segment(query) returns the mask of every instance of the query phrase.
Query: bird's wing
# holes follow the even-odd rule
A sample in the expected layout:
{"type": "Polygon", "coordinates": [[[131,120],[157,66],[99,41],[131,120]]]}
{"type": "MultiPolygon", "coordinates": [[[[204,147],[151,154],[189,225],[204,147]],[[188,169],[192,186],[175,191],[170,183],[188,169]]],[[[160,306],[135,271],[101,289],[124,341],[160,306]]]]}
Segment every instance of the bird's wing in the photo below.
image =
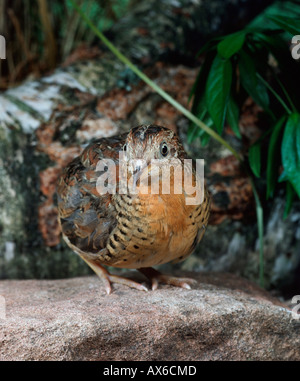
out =
{"type": "MultiPolygon", "coordinates": [[[[116,165],[116,174],[118,174],[119,152],[122,148],[124,144],[124,136],[120,136],[106,139],[100,139],[91,144],[84,150],[80,156],[76,158],[67,166],[59,180],[57,190],[59,215],[62,232],[74,249],[74,245],[81,252],[95,254],[106,248],[106,245],[109,235],[116,225],[116,212],[112,200],[111,194],[107,193],[102,195],[98,193],[97,186],[97,180],[103,176],[107,176],[104,171],[99,171],[99,166],[97,167],[99,160],[111,159],[116,165]]],[[[117,183],[118,179],[116,176],[115,180],[117,183]]]]}

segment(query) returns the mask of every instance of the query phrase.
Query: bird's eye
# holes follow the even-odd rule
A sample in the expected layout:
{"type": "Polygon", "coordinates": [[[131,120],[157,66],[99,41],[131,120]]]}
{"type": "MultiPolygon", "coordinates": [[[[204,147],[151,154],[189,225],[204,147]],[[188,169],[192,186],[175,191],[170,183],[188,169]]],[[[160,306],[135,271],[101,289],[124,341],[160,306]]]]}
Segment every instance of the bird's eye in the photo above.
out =
{"type": "Polygon", "coordinates": [[[169,153],[169,149],[166,143],[164,142],[163,142],[160,147],[160,152],[163,157],[166,157],[168,154],[169,153]]]}
{"type": "Polygon", "coordinates": [[[127,148],[127,144],[126,143],[123,147],[124,152],[126,152],[127,148]]]}

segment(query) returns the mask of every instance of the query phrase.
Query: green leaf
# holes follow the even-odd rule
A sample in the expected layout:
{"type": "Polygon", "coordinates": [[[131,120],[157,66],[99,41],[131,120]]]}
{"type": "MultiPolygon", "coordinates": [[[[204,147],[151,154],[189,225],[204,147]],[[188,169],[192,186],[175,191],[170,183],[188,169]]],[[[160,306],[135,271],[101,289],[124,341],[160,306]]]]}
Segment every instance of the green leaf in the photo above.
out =
{"type": "Polygon", "coordinates": [[[200,139],[202,147],[205,147],[209,142],[211,137],[210,136],[210,135],[205,132],[204,132],[201,138],[200,139]]]}
{"type": "MultiPolygon", "coordinates": [[[[199,88],[196,89],[192,110],[193,114],[199,119],[203,121],[206,125],[210,127],[213,126],[213,122],[208,112],[206,105],[204,93],[203,88],[202,90],[199,85],[199,88]]],[[[196,139],[196,138],[200,138],[202,143],[203,136],[207,135],[204,130],[203,130],[197,126],[193,123],[190,123],[190,125],[188,131],[188,142],[190,143],[196,139]]],[[[207,141],[209,140],[208,138],[207,141]]]]}
{"type": "Polygon", "coordinates": [[[249,157],[248,155],[249,161],[249,163],[252,170],[256,177],[260,177],[261,163],[261,142],[258,142],[256,143],[250,147],[249,152],[249,157]]]}
{"type": "Polygon", "coordinates": [[[287,217],[290,212],[293,202],[295,195],[295,191],[293,187],[290,182],[287,182],[286,185],[286,201],[283,218],[287,218],[287,217]]]}
{"type": "MultiPolygon", "coordinates": [[[[192,108],[192,111],[195,116],[202,121],[209,127],[213,127],[213,122],[209,114],[206,106],[205,95],[204,93],[206,77],[205,78],[206,69],[203,65],[201,72],[201,76],[198,76],[197,86],[195,89],[194,100],[192,108]]],[[[203,147],[207,144],[210,139],[210,135],[209,135],[203,130],[197,126],[193,123],[191,123],[188,130],[188,142],[190,143],[196,139],[196,138],[200,138],[201,144],[203,147]]],[[[207,74],[209,70],[208,68],[207,74]]]]}
{"type": "Polygon", "coordinates": [[[244,43],[246,35],[246,31],[241,31],[229,35],[224,38],[217,46],[218,52],[223,58],[227,59],[231,57],[239,51],[242,47],[244,43]]]}
{"type": "MultiPolygon", "coordinates": [[[[263,79],[259,73],[257,73],[257,76],[258,78],[273,95],[281,105],[283,107],[287,114],[291,114],[291,111],[287,105],[284,101],[283,99],[279,94],[268,82],[263,79]]],[[[274,118],[275,120],[275,115],[274,118]]]]}
{"type": "MultiPolygon", "coordinates": [[[[193,108],[192,110],[195,115],[206,124],[208,123],[211,126],[213,123],[208,113],[205,101],[204,95],[202,95],[202,96],[198,101],[198,102],[193,104],[193,108]]],[[[204,131],[193,123],[191,123],[188,130],[188,143],[190,143],[204,134],[204,131]]]]}
{"type": "Polygon", "coordinates": [[[247,92],[253,99],[257,103],[267,111],[269,111],[269,98],[266,86],[262,82],[258,80],[256,73],[257,72],[254,61],[254,57],[251,56],[244,51],[240,51],[239,56],[239,62],[240,76],[242,85],[247,92]]]}
{"type": "Polygon", "coordinates": [[[283,182],[288,181],[288,178],[286,172],[283,170],[278,179],[279,184],[280,183],[283,182]]]}
{"type": "MultiPolygon", "coordinates": [[[[213,60],[215,56],[215,53],[208,53],[204,62],[198,74],[195,82],[192,89],[189,100],[194,96],[192,108],[192,112],[196,117],[202,121],[209,127],[213,127],[213,122],[209,115],[206,104],[205,97],[205,88],[207,79],[213,60]]],[[[205,131],[200,128],[194,123],[190,123],[187,136],[188,138],[188,143],[192,143],[195,139],[200,138],[201,144],[203,147],[210,140],[210,136],[205,131]]]]}
{"type": "Polygon", "coordinates": [[[200,140],[201,146],[203,146],[203,147],[207,145],[210,139],[210,135],[195,125],[189,127],[190,137],[189,135],[188,142],[189,144],[193,142],[196,138],[199,138],[200,140]]]}
{"type": "MultiPolygon", "coordinates": [[[[265,33],[254,33],[253,35],[254,41],[259,43],[267,49],[277,61],[277,65],[279,70],[275,70],[282,73],[286,72],[287,68],[290,68],[289,73],[291,73],[298,70],[298,66],[295,60],[291,60],[291,53],[289,49],[287,49],[287,42],[283,35],[269,35],[266,30],[265,33]]],[[[291,109],[296,112],[296,108],[294,104],[296,99],[298,99],[299,87],[300,82],[298,77],[290,75],[285,75],[284,78],[279,79],[277,74],[273,70],[273,74],[288,102],[290,110],[291,109]]],[[[280,99],[277,97],[278,101],[280,99]]]]}
{"type": "Polygon", "coordinates": [[[206,58],[200,69],[195,82],[193,85],[188,101],[190,101],[192,96],[194,95],[193,105],[192,108],[192,113],[197,114],[198,105],[203,96],[205,89],[207,79],[213,60],[214,59],[216,54],[214,53],[210,53],[208,54],[207,54],[206,58]]]}
{"type": "Polygon", "coordinates": [[[225,60],[218,55],[217,55],[214,60],[209,73],[206,86],[205,96],[207,108],[210,115],[216,127],[218,133],[221,134],[222,132],[225,118],[228,99],[230,91],[232,78],[232,66],[230,60],[225,60]]]}
{"type": "Polygon", "coordinates": [[[252,20],[248,26],[252,28],[274,29],[278,27],[271,21],[270,16],[274,16],[277,17],[278,15],[283,16],[286,18],[290,17],[295,19],[300,17],[300,10],[299,1],[297,5],[296,1],[289,1],[286,0],[282,1],[276,1],[274,2],[262,12],[252,20]]]}
{"type": "Polygon", "coordinates": [[[280,151],[281,141],[280,136],[282,128],[286,119],[286,115],[278,121],[274,127],[270,138],[268,150],[267,171],[266,175],[267,179],[267,199],[273,196],[275,185],[278,178],[278,169],[280,162],[280,151]]]}
{"type": "MultiPolygon", "coordinates": [[[[211,136],[208,134],[203,130],[201,130],[200,140],[203,147],[207,145],[210,140],[211,136]]],[[[206,109],[206,114],[204,115],[203,120],[206,125],[210,127],[213,127],[213,122],[207,110],[206,109]]]]}
{"type": "Polygon", "coordinates": [[[292,34],[292,35],[296,35],[300,34],[300,19],[290,18],[282,16],[276,15],[278,16],[271,15],[273,16],[267,16],[267,17],[284,30],[292,34]]]}
{"type": "MultiPolygon", "coordinates": [[[[280,61],[282,55],[287,53],[286,46],[286,41],[279,35],[267,34],[268,31],[262,32],[260,32],[254,31],[253,35],[254,41],[258,41],[259,42],[267,48],[275,57],[277,61],[280,61]]],[[[290,59],[290,54],[288,51],[289,57],[290,59]]]]}
{"type": "MultiPolygon", "coordinates": [[[[188,143],[192,143],[195,139],[200,138],[201,144],[203,147],[207,144],[210,139],[210,135],[209,135],[203,130],[194,124],[191,124],[189,127],[187,137],[188,135],[188,143]]],[[[202,113],[198,116],[207,126],[211,127],[213,124],[213,122],[209,115],[206,107],[204,106],[202,110],[202,113]]]]}
{"type": "Polygon", "coordinates": [[[241,136],[239,128],[239,109],[237,105],[232,96],[230,96],[229,99],[227,107],[227,111],[226,118],[229,125],[235,134],[240,140],[241,138],[241,136]]]}
{"type": "Polygon", "coordinates": [[[188,128],[187,136],[187,140],[188,144],[190,144],[195,140],[197,136],[196,135],[199,128],[195,125],[190,124],[188,128]]]}
{"type": "Polygon", "coordinates": [[[285,127],[281,149],[282,163],[283,167],[287,177],[293,186],[295,190],[300,198],[300,113],[294,113],[289,116],[285,127]]]}
{"type": "Polygon", "coordinates": [[[220,41],[221,37],[214,37],[216,38],[211,38],[210,40],[206,42],[198,52],[196,56],[198,57],[199,56],[204,53],[208,52],[215,49],[216,44],[217,46],[218,41],[220,41]]]}

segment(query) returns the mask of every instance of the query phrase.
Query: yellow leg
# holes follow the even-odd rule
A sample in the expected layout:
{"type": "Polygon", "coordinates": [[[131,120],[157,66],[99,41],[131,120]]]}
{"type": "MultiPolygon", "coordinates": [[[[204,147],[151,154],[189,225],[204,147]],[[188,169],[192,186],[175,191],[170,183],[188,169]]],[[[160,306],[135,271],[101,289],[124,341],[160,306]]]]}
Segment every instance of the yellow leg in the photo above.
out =
{"type": "Polygon", "coordinates": [[[127,278],[122,277],[117,275],[113,275],[108,272],[104,267],[97,263],[91,260],[86,260],[88,259],[81,257],[92,269],[103,282],[106,291],[108,295],[112,292],[111,283],[117,283],[122,284],[135,289],[143,291],[148,291],[147,287],[141,284],[127,278]]]}
{"type": "Polygon", "coordinates": [[[167,284],[186,289],[191,289],[191,285],[195,284],[198,282],[196,280],[189,278],[173,277],[175,276],[167,275],[163,274],[156,270],[150,267],[148,268],[140,268],[139,271],[143,274],[151,281],[152,285],[152,290],[156,290],[158,288],[158,284],[161,283],[167,284]]]}

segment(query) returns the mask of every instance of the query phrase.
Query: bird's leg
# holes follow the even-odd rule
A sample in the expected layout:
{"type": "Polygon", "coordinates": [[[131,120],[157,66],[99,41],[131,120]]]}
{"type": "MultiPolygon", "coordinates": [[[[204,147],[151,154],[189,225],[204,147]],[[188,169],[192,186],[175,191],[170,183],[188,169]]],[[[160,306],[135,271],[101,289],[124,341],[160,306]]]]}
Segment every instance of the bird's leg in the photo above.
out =
{"type": "Polygon", "coordinates": [[[158,284],[161,283],[167,284],[187,289],[191,289],[190,285],[198,283],[197,282],[197,281],[193,279],[189,278],[173,277],[175,276],[167,275],[163,274],[156,270],[150,267],[148,268],[143,268],[137,269],[143,274],[151,281],[152,285],[152,290],[156,290],[158,288],[158,284]]]}
{"type": "Polygon", "coordinates": [[[141,284],[127,278],[122,277],[117,275],[113,275],[108,272],[105,268],[96,262],[91,260],[86,259],[81,256],[81,257],[92,269],[103,282],[106,290],[107,294],[110,294],[112,292],[111,283],[117,283],[122,284],[135,289],[143,291],[148,291],[147,287],[141,284]]]}

